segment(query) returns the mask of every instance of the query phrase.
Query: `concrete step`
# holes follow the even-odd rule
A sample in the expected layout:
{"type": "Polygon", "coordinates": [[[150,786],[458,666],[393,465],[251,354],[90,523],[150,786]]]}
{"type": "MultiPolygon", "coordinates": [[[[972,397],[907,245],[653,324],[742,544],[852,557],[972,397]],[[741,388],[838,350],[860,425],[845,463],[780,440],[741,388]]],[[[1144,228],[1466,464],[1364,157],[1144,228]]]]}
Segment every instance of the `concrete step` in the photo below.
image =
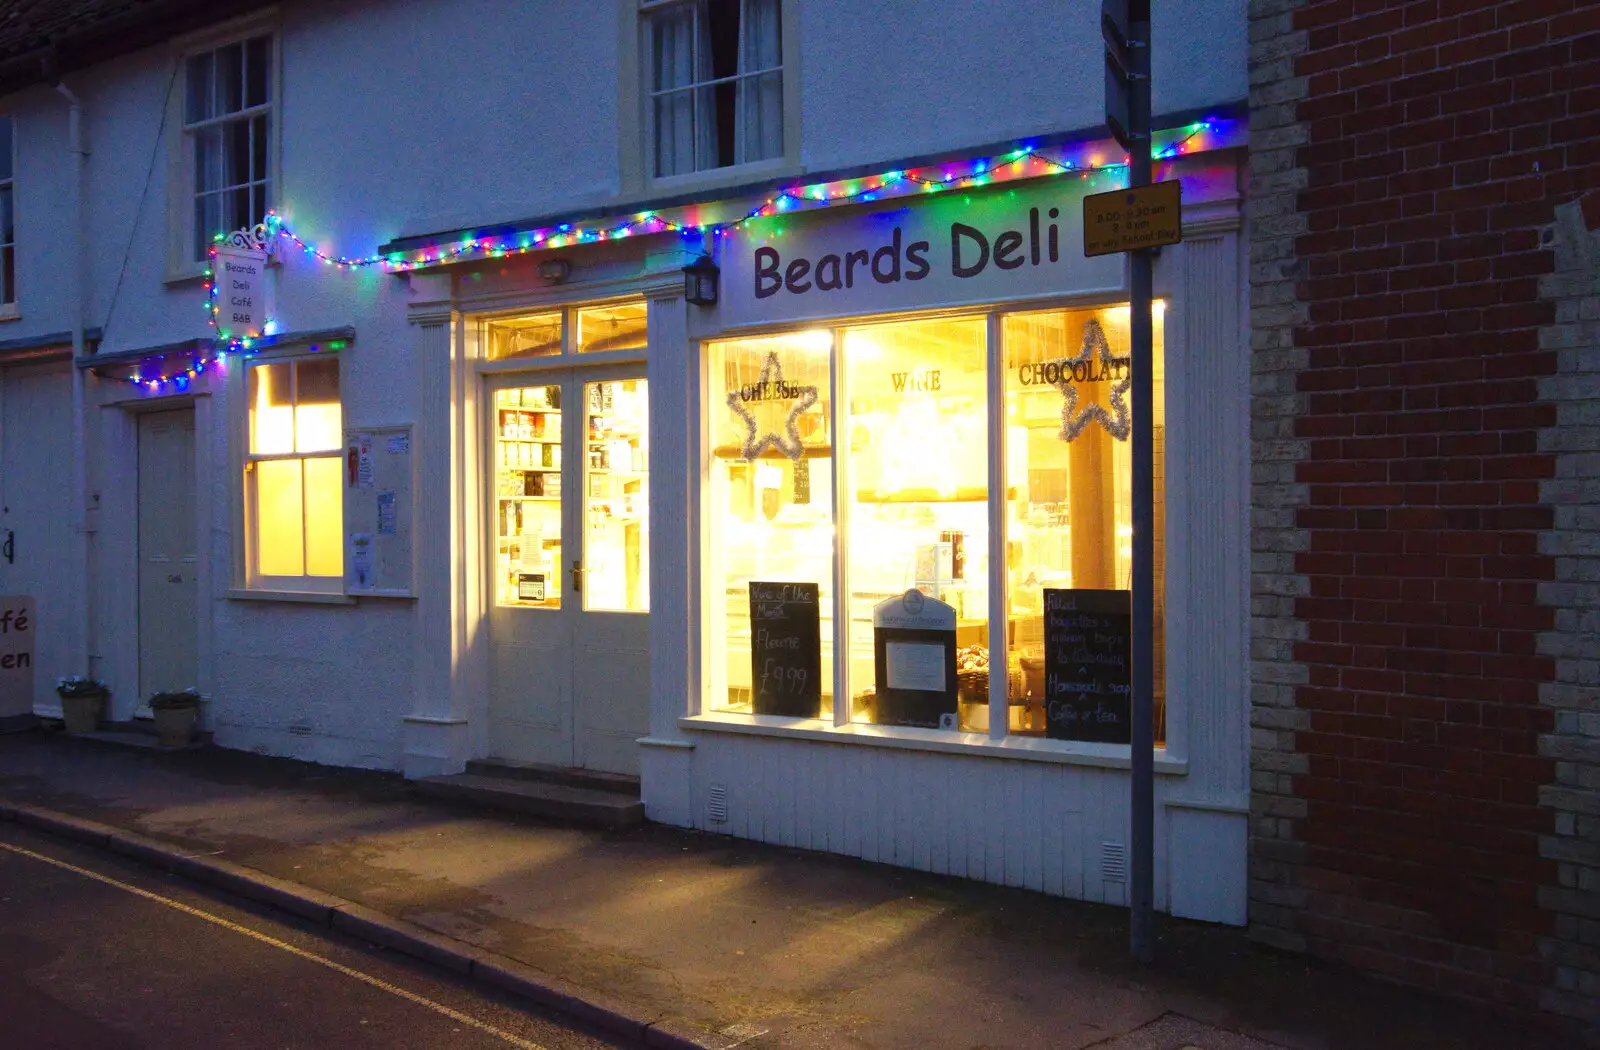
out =
{"type": "Polygon", "coordinates": [[[487,776],[533,781],[613,792],[637,798],[640,793],[639,777],[581,769],[495,758],[469,760],[466,765],[466,772],[487,776]]]}
{"type": "Polygon", "coordinates": [[[628,797],[618,792],[469,772],[424,778],[413,783],[425,795],[562,820],[616,827],[640,824],[644,819],[644,807],[638,797],[628,797]]]}

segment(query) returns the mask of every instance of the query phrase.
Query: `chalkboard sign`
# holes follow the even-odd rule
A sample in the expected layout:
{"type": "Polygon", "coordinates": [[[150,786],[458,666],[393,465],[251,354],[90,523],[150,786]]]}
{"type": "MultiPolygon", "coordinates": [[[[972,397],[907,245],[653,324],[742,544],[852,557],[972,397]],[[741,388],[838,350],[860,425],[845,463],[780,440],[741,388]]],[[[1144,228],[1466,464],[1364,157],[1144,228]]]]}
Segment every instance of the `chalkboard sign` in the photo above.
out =
{"type": "Polygon", "coordinates": [[[1130,675],[1131,629],[1130,592],[1118,590],[1045,590],[1044,595],[1045,692],[1048,738],[1113,743],[1130,743],[1130,675]]]}
{"type": "Polygon", "coordinates": [[[818,718],[821,710],[820,606],[819,584],[813,583],[750,582],[749,589],[752,671],[752,706],[755,714],[818,718]]]}

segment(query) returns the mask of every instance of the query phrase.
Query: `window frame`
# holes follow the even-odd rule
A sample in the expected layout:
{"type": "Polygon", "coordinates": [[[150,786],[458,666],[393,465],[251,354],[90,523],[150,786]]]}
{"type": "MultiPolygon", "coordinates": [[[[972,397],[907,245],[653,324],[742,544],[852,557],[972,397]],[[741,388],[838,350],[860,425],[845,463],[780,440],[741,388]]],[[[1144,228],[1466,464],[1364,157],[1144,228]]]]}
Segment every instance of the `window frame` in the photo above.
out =
{"type": "MultiPolygon", "coordinates": [[[[667,176],[653,175],[655,128],[649,40],[649,14],[693,0],[619,0],[619,154],[622,199],[679,190],[706,189],[736,185],[754,179],[795,175],[804,170],[800,158],[802,114],[800,99],[799,0],[784,0],[780,9],[781,45],[783,148],[777,157],[667,176]]],[[[757,74],[750,72],[706,82],[732,81],[757,74]]]]}
{"type": "Polygon", "coordinates": [[[175,67],[166,103],[167,125],[173,129],[167,148],[168,242],[166,284],[203,279],[209,267],[208,258],[190,259],[190,251],[195,242],[194,211],[197,190],[194,177],[195,129],[266,115],[269,141],[267,146],[264,206],[269,211],[276,207],[281,185],[283,62],[282,36],[278,9],[271,9],[176,39],[170,56],[175,67]],[[268,102],[190,125],[187,119],[188,59],[262,36],[267,37],[270,45],[268,102]]]}
{"type": "MultiPolygon", "coordinates": [[[[267,575],[257,572],[259,522],[256,463],[271,461],[341,460],[345,453],[345,392],[342,353],[335,351],[310,352],[303,346],[282,351],[255,355],[230,370],[230,394],[242,408],[235,414],[237,498],[234,587],[237,597],[304,596],[308,600],[342,598],[345,594],[345,566],[338,576],[290,575],[267,575]],[[278,364],[333,360],[339,365],[340,440],[333,449],[314,452],[256,453],[251,450],[252,408],[249,397],[249,375],[252,368],[278,364]]],[[[345,524],[344,488],[341,484],[338,517],[342,558],[345,524]]],[[[304,491],[304,476],[302,472],[302,500],[304,491]]]]}
{"type": "MultiPolygon", "coordinates": [[[[832,610],[834,637],[823,641],[834,648],[833,699],[816,718],[791,718],[722,709],[711,690],[722,676],[707,669],[726,659],[722,639],[706,631],[707,600],[724,585],[711,577],[707,550],[713,513],[708,472],[714,442],[711,412],[716,409],[709,347],[715,343],[814,331],[830,335],[830,431],[849,423],[837,415],[849,397],[843,349],[847,329],[921,321],[976,319],[986,321],[986,345],[989,497],[989,621],[1006,618],[1009,586],[1004,566],[1007,537],[1007,486],[992,483],[1006,471],[1006,351],[1003,328],[1006,316],[1044,311],[1101,310],[1128,306],[1126,297],[1090,296],[943,308],[754,326],[716,333],[697,341],[697,380],[692,384],[697,464],[691,501],[698,522],[692,546],[695,563],[689,576],[695,593],[691,605],[696,642],[691,648],[694,686],[679,724],[682,729],[836,742],[850,741],[895,748],[1129,769],[1132,744],[1052,739],[1009,731],[1009,691],[1004,662],[990,662],[990,730],[986,733],[851,721],[850,715],[848,550],[836,537],[832,558],[832,610]]],[[[1174,690],[1170,630],[1166,646],[1165,708],[1166,738],[1154,746],[1158,773],[1187,774],[1187,757],[1172,751],[1172,725],[1184,717],[1185,698],[1174,690]]],[[[832,523],[836,536],[848,534],[851,468],[837,453],[833,460],[834,500],[832,523]]],[[[1156,544],[1170,550],[1173,523],[1170,507],[1158,512],[1166,531],[1156,544]]],[[[1170,623],[1171,577],[1163,571],[1163,604],[1170,623]]],[[[1170,427],[1173,395],[1169,373],[1164,415],[1170,427]]],[[[1163,331],[1164,354],[1172,353],[1171,330],[1163,331]]]]}
{"type": "MultiPolygon", "coordinates": [[[[10,175],[0,180],[0,189],[10,194],[12,222],[12,239],[8,242],[0,240],[0,251],[9,246],[12,256],[12,282],[13,296],[8,302],[0,298],[0,321],[20,319],[20,273],[17,230],[17,172],[18,152],[17,145],[18,123],[14,115],[8,112],[0,112],[0,120],[10,125],[10,175]]],[[[0,277],[0,296],[3,296],[3,277],[0,277]]]]}

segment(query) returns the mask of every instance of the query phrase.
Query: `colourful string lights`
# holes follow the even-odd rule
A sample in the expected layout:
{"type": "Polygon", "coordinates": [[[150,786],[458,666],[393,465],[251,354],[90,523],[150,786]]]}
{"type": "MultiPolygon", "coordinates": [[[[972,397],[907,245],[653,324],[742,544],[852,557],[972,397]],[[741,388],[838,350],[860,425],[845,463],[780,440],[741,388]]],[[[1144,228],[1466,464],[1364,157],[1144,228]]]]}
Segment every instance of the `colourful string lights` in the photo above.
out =
{"type": "MultiPolygon", "coordinates": [[[[1126,169],[1127,159],[1103,161],[1099,143],[1047,149],[1025,143],[1005,155],[902,171],[892,170],[876,176],[796,186],[782,191],[730,221],[701,221],[698,213],[709,205],[688,205],[673,209],[671,217],[659,211],[643,211],[607,225],[572,223],[465,239],[450,245],[436,245],[412,251],[349,257],[320,250],[290,229],[276,213],[268,213],[265,223],[272,237],[289,241],[305,256],[345,270],[378,266],[393,274],[477,258],[498,258],[535,251],[617,239],[648,233],[679,232],[687,236],[723,237],[749,222],[779,213],[926,193],[972,188],[1017,179],[1065,174],[1088,178],[1099,173],[1126,169]],[[1069,156],[1076,149],[1084,155],[1069,156]]],[[[1167,160],[1199,150],[1202,136],[1220,131],[1222,121],[1207,119],[1164,134],[1169,140],[1153,154],[1156,160],[1167,160]]]]}

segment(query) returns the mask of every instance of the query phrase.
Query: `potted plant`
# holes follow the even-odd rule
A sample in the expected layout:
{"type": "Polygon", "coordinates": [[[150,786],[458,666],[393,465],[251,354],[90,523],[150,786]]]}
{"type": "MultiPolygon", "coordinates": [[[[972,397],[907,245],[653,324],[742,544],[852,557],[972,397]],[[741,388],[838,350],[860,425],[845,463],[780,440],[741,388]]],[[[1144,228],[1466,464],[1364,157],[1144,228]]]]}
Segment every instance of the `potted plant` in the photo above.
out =
{"type": "Polygon", "coordinates": [[[200,696],[196,688],[191,687],[180,691],[167,691],[154,693],[149,702],[160,744],[165,747],[184,747],[191,741],[197,719],[200,696]]]}
{"type": "Polygon", "coordinates": [[[58,679],[56,690],[60,698],[66,731],[73,734],[93,733],[98,727],[109,691],[106,685],[99,680],[82,676],[71,676],[58,679]]]}

